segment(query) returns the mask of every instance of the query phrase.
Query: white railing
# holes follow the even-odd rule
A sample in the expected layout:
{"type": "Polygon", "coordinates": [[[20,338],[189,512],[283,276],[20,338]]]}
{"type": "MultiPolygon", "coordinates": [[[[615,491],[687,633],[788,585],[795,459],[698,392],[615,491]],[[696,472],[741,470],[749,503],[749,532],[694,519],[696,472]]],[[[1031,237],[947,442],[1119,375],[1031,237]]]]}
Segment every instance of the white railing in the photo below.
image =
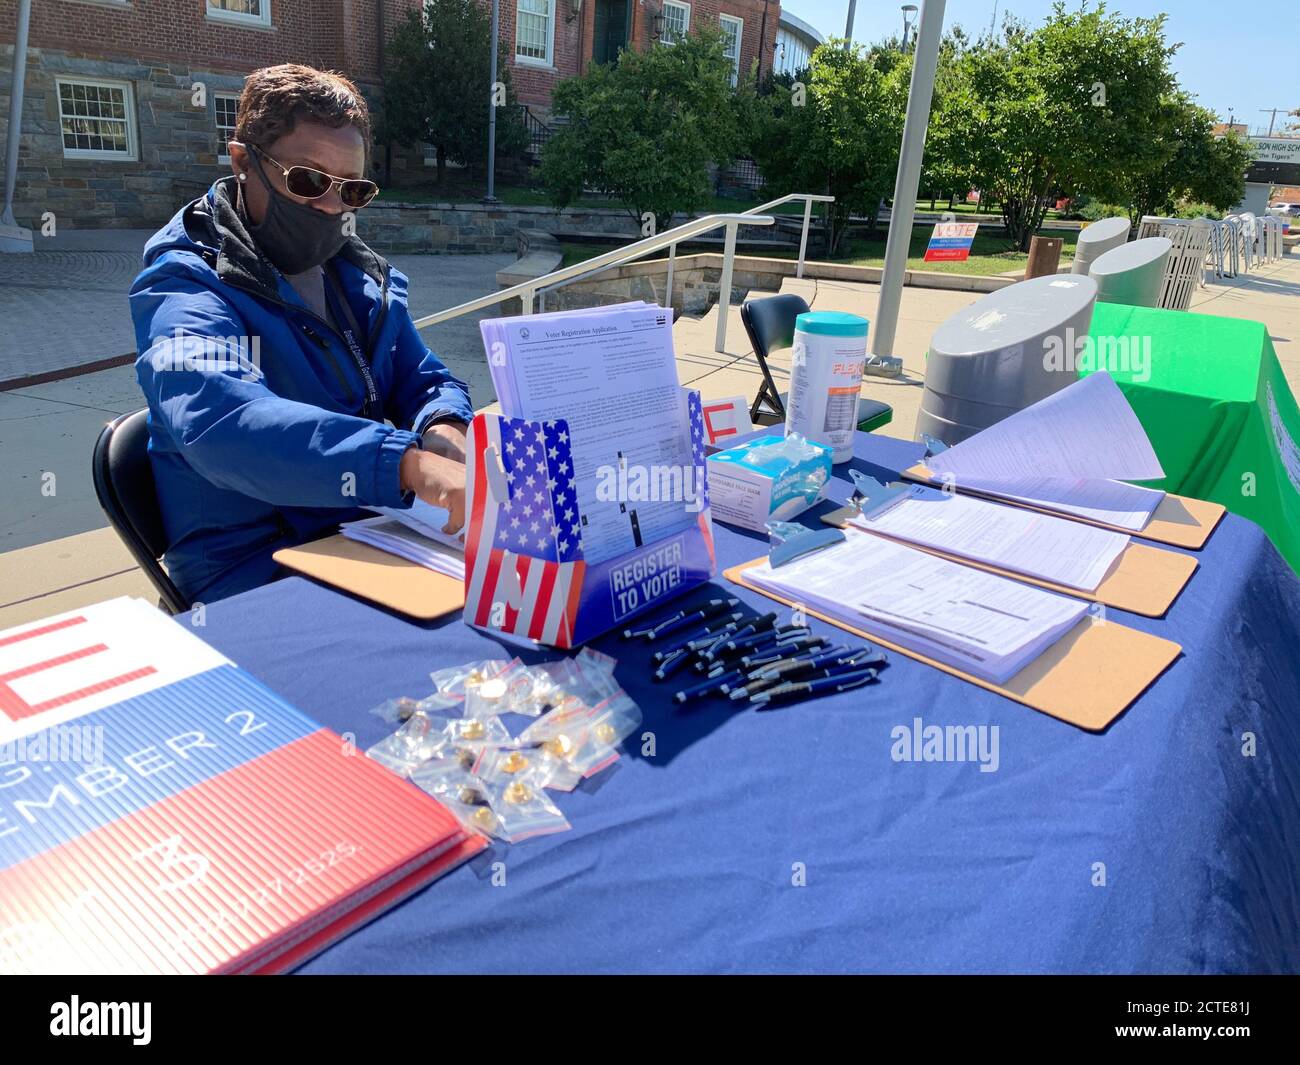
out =
{"type": "Polygon", "coordinates": [[[417,329],[422,329],[517,298],[521,300],[524,316],[544,309],[545,293],[611,268],[631,262],[667,248],[669,252],[664,304],[670,308],[677,244],[721,227],[725,229],[723,261],[719,290],[718,323],[715,335],[715,351],[725,351],[737,228],[742,225],[769,226],[775,223],[775,217],[761,213],[795,200],[804,200],[804,212],[796,277],[802,277],[813,202],[833,202],[834,196],[798,193],[788,195],[739,213],[715,214],[698,218],[666,231],[592,258],[418,319],[414,324],[417,329]],[[534,309],[539,296],[543,302],[540,308],[534,309]]]}

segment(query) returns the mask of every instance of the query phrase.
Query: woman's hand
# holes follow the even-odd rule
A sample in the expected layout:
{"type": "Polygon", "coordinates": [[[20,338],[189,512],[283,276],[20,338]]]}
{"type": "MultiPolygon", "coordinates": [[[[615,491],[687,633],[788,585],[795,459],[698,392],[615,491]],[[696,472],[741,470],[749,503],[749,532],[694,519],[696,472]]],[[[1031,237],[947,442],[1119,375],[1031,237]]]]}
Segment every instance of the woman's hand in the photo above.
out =
{"type": "Polygon", "coordinates": [[[466,460],[466,439],[467,425],[463,422],[451,421],[437,423],[426,430],[422,438],[422,446],[426,451],[452,459],[463,464],[466,460]]]}
{"type": "Polygon", "coordinates": [[[399,467],[400,486],[403,492],[413,492],[426,503],[446,509],[449,514],[449,521],[442,531],[449,534],[457,533],[464,526],[465,508],[466,472],[464,463],[411,446],[403,455],[399,467]]]}

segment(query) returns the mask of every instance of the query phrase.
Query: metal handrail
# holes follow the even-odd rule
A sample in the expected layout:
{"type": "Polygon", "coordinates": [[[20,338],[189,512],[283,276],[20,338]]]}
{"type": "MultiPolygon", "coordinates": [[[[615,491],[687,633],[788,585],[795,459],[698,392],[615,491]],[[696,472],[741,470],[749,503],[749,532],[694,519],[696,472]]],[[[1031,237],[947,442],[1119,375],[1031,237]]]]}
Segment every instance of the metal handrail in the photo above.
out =
{"type": "Polygon", "coordinates": [[[524,315],[534,314],[534,301],[540,294],[615,266],[623,265],[665,248],[669,250],[665,304],[670,306],[677,243],[720,227],[726,230],[718,307],[718,324],[715,336],[715,351],[724,352],[735,248],[736,231],[739,225],[773,225],[777,219],[759,212],[799,199],[806,201],[796,277],[802,277],[812,202],[833,202],[834,196],[798,193],[787,195],[744,212],[707,215],[666,231],[592,258],[418,319],[413,323],[417,329],[422,329],[517,298],[521,300],[524,315]]]}

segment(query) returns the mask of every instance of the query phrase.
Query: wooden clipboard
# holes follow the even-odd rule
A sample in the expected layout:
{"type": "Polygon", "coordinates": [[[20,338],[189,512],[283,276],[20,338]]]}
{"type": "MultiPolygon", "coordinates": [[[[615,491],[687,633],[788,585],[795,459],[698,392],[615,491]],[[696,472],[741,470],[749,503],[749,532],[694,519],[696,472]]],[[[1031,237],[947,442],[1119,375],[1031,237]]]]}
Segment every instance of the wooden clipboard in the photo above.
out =
{"type": "MultiPolygon", "coordinates": [[[[884,534],[869,528],[853,526],[861,531],[970,567],[1069,596],[1095,602],[1146,617],[1159,618],[1164,616],[1200,565],[1194,557],[1134,542],[1128,544],[1096,589],[1090,592],[1034,577],[884,534]]],[[[843,517],[846,508],[822,515],[822,522],[845,528],[843,517]]]]}
{"type": "MultiPolygon", "coordinates": [[[[882,646],[1087,731],[1102,731],[1137,699],[1182,653],[1180,644],[1118,624],[1087,617],[1007,682],[998,685],[884,639],[871,632],[801,605],[804,612],[882,646]]],[[[794,608],[795,602],[748,582],[745,571],[768,560],[762,557],[725,571],[724,576],[732,582],[794,608]]]]}
{"type": "Polygon", "coordinates": [[[335,534],[317,541],[275,552],[272,559],[285,567],[387,608],[420,620],[433,620],[463,610],[465,601],[463,581],[365,544],[335,534]]]}
{"type": "MultiPolygon", "coordinates": [[[[1222,504],[1167,493],[1144,528],[1139,532],[1066,512],[1038,506],[986,491],[962,487],[959,483],[954,487],[959,492],[1005,504],[1048,514],[1157,542],[1198,551],[1207,541],[1227,510],[1222,504]]],[[[924,465],[919,464],[901,472],[902,479],[942,488],[942,484],[924,465]]]]}

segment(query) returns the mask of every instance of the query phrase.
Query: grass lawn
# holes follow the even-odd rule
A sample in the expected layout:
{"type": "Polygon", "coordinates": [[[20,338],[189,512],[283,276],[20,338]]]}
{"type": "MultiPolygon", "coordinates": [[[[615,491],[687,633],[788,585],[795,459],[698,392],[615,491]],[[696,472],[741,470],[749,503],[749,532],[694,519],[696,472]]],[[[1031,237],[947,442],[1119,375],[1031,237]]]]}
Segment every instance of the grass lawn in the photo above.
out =
{"type": "MultiPolygon", "coordinates": [[[[1028,254],[1009,249],[1009,242],[1004,236],[977,232],[969,259],[963,262],[924,262],[924,254],[933,228],[929,225],[918,225],[914,227],[908,263],[908,269],[978,275],[996,275],[1012,269],[1023,268],[1028,258],[1028,254]]],[[[846,255],[833,261],[868,266],[883,266],[885,240],[883,230],[878,240],[846,238],[846,255]]],[[[585,261],[620,245],[604,245],[568,242],[561,242],[562,267],[585,261]]],[[[1071,231],[1054,231],[1044,229],[1042,235],[1063,238],[1062,263],[1068,262],[1073,256],[1079,233],[1071,231]]],[[[763,251],[762,257],[796,259],[798,251],[791,249],[787,251],[763,251]]],[[[810,253],[809,259],[815,259],[816,255],[810,253]]]]}
{"type": "MultiPolygon", "coordinates": [[[[924,255],[933,228],[928,225],[914,226],[908,260],[908,269],[961,274],[996,275],[1017,268],[1023,269],[1029,254],[1011,248],[1009,240],[1001,234],[976,232],[969,259],[961,262],[924,262],[924,255]]],[[[883,232],[878,239],[846,238],[847,244],[843,261],[866,266],[884,266],[885,238],[883,232]]],[[[1062,237],[1061,262],[1065,263],[1072,259],[1079,232],[1044,229],[1040,235],[1062,237]]]]}

